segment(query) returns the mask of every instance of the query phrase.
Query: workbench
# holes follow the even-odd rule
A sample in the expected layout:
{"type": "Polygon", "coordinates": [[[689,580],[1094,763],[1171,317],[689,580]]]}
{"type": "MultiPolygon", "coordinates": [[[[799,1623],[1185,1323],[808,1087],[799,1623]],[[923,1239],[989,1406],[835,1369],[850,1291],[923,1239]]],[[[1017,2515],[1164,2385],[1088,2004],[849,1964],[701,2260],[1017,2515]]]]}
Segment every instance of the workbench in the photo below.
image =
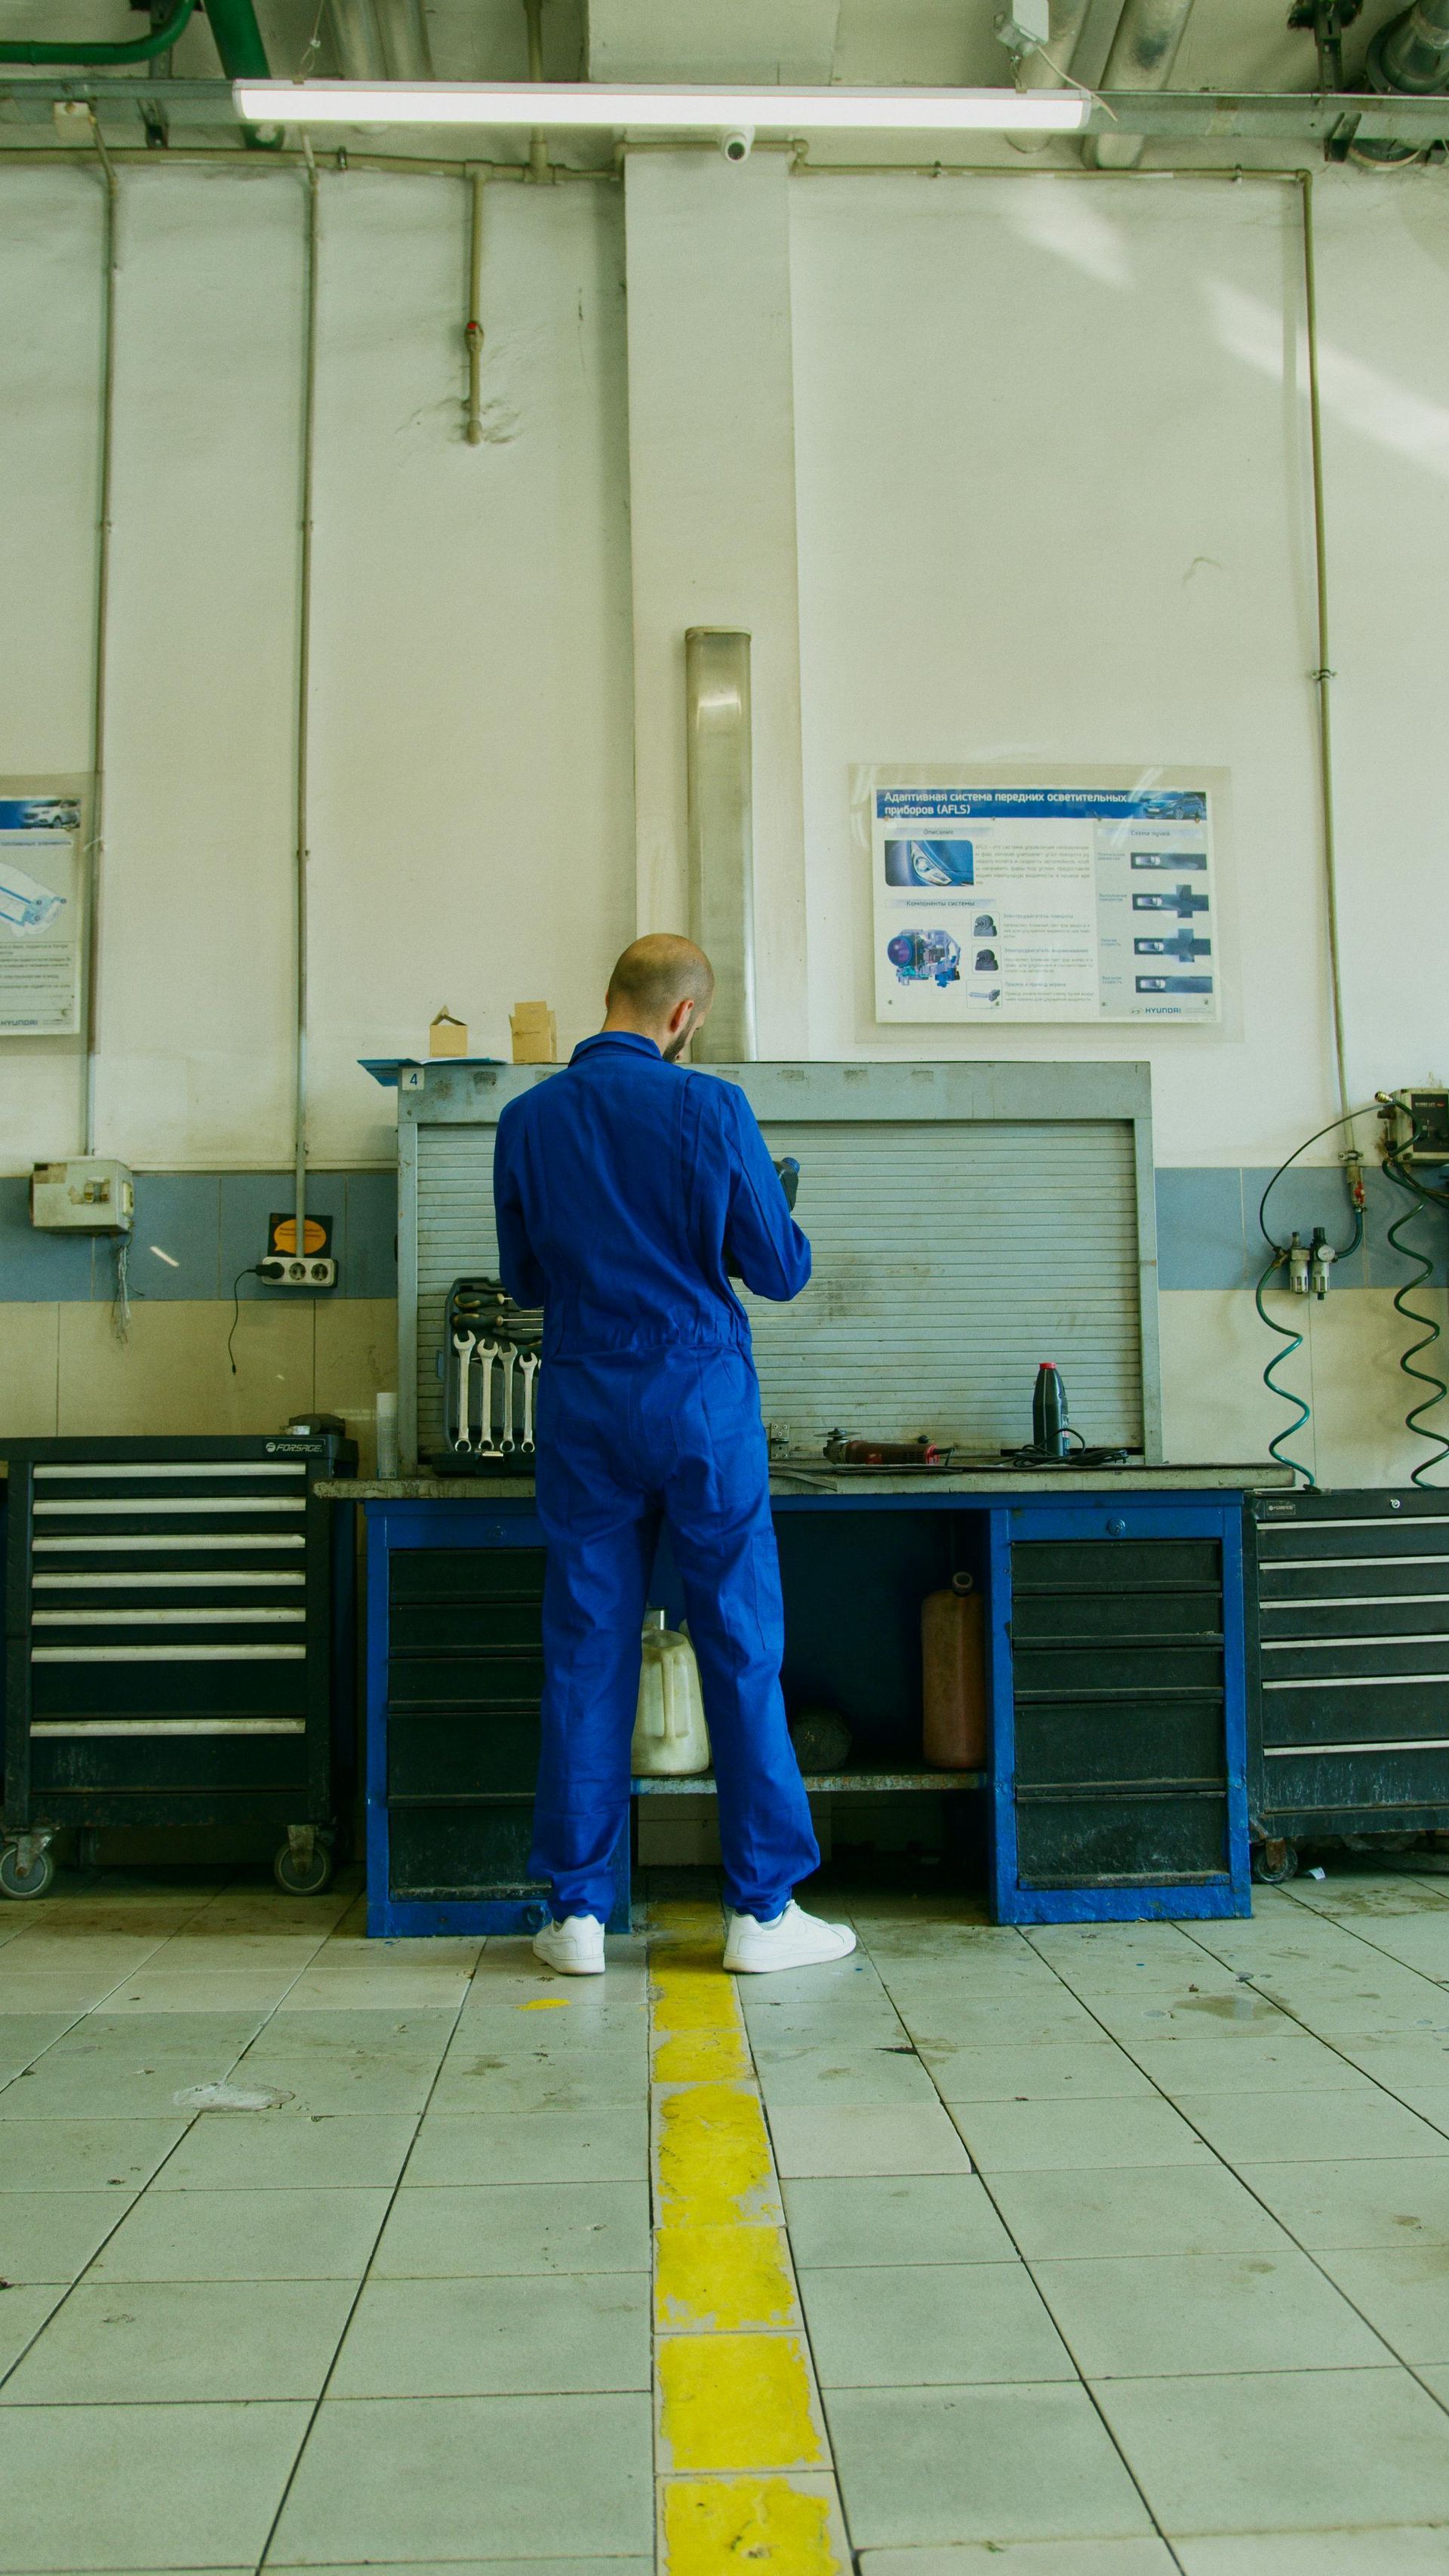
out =
{"type": "MultiPolygon", "coordinates": [[[[1271,1464],[976,1469],[854,1473],[794,1460],[771,1470],[785,1599],[787,1706],[833,1705],[853,1730],[848,1768],[806,1781],[813,1795],[838,1799],[926,1792],[984,1803],[993,1914],[1004,1923],[1244,1915],[1250,1906],[1243,1604],[1243,1492],[1292,1482],[1271,1464]],[[991,1754],[983,1774],[924,1770],[920,1752],[919,1602],[964,1568],[984,1593],[991,1754]]],[[[527,1873],[540,1686],[544,1541],[527,1478],[418,1476],[318,1488],[364,1509],[367,1539],[366,1770],[369,1931],[377,1936],[532,1929],[544,1919],[544,1891],[527,1873]]],[[[649,1595],[677,1621],[684,1603],[665,1540],[649,1595]]],[[[636,1780],[638,1795],[709,1794],[711,1779],[636,1780]]],[[[620,1847],[616,1927],[629,1921],[628,1854],[620,1847]]]]}

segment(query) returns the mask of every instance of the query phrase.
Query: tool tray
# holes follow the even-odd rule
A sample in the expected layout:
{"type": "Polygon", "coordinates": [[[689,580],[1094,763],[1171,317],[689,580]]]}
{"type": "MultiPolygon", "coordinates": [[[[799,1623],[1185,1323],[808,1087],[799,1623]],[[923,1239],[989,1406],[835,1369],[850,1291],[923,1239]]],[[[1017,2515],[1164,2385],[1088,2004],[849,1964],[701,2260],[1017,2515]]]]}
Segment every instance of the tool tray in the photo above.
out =
{"type": "Polygon", "coordinates": [[[533,1475],[542,1313],[515,1305],[496,1278],[467,1277],[454,1280],[445,1303],[443,1342],[436,1366],[444,1388],[443,1416],[445,1443],[428,1461],[435,1471],[452,1476],[533,1475]]]}

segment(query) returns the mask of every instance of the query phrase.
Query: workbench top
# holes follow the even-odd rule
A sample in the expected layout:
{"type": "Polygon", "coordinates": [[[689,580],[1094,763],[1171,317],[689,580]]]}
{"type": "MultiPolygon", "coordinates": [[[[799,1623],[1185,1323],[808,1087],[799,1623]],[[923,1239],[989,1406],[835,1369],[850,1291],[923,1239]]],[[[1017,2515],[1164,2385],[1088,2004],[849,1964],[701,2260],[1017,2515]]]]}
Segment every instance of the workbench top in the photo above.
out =
{"type": "MultiPolygon", "coordinates": [[[[1029,1492],[1034,1499],[1051,1494],[1171,1493],[1292,1488],[1293,1471],[1270,1460],[1184,1465],[1145,1465],[1139,1460],[1108,1468],[1029,1468],[1003,1461],[1000,1467],[943,1472],[838,1471],[827,1462],[772,1465],[771,1492],[780,1498],[815,1494],[867,1498],[879,1496],[998,1495],[1008,1491],[1029,1492]]],[[[391,1479],[365,1478],[319,1481],[313,1489],[321,1498],[357,1502],[488,1502],[532,1499],[533,1478],[522,1475],[451,1477],[431,1473],[391,1479]]]]}

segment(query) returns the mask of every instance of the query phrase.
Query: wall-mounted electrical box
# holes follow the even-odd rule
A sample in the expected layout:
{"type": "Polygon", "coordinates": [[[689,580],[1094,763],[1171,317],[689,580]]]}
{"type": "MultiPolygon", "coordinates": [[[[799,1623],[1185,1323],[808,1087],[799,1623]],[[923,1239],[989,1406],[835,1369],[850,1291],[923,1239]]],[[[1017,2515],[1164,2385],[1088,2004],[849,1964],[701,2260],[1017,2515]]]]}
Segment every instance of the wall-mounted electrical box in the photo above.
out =
{"type": "Polygon", "coordinates": [[[333,1252],[333,1221],[330,1216],[305,1216],[303,1227],[303,1240],[299,1254],[295,1214],[274,1212],[269,1220],[267,1253],[257,1267],[257,1274],[268,1286],[325,1291],[337,1285],[337,1262],[333,1252]]]}
{"type": "Polygon", "coordinates": [[[123,1234],[131,1230],[134,1212],[134,1178],[128,1167],[112,1159],[89,1157],[33,1167],[30,1190],[31,1221],[36,1228],[123,1234]]]}
{"type": "Polygon", "coordinates": [[[1449,1093],[1442,1089],[1413,1089],[1378,1095],[1385,1129],[1384,1148],[1395,1160],[1410,1165],[1449,1166],[1449,1093]]]}

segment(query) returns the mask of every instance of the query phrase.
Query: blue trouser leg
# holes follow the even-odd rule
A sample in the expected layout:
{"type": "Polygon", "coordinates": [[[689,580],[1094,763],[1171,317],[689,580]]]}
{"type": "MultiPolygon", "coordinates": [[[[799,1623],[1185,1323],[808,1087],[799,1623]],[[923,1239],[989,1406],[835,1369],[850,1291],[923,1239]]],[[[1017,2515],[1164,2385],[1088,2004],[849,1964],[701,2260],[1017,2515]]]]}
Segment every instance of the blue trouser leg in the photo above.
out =
{"type": "Polygon", "coordinates": [[[544,1605],[545,1691],[532,1868],[551,1882],[555,1914],[587,1911],[607,1920],[613,1890],[609,1861],[628,1810],[630,1741],[637,1699],[641,1627],[661,1512],[668,1521],[700,1670],[716,1770],[726,1902],[771,1919],[820,1861],[779,1688],[784,1618],[768,1493],[767,1455],[753,1367],[741,1353],[677,1351],[643,1360],[556,1362],[542,1374],[537,1501],[550,1552],[544,1605]]]}
{"type": "Polygon", "coordinates": [[[725,1900],[732,1909],[770,1920],[781,1912],[796,1883],[818,1869],[820,1856],[787,1723],[780,1681],[784,1623],[777,1550],[769,1504],[767,1451],[752,1366],[731,1354],[699,1367],[695,1396],[704,1437],[686,1441],[664,1491],[665,1513],[685,1595],[690,1636],[698,1659],[716,1776],[725,1900]]]}
{"type": "Polygon", "coordinates": [[[637,1707],[643,1617],[660,1518],[646,1491],[618,1478],[627,1446],[627,1422],[618,1422],[612,1442],[594,1407],[578,1417],[563,1367],[541,1373],[540,1390],[550,1378],[550,1405],[539,1426],[537,1505],[549,1547],[542,1618],[545,1670],[531,1870],[550,1881],[553,1914],[590,1913],[607,1922],[614,1899],[612,1857],[628,1819],[630,1791],[629,1748],[637,1707]]]}

